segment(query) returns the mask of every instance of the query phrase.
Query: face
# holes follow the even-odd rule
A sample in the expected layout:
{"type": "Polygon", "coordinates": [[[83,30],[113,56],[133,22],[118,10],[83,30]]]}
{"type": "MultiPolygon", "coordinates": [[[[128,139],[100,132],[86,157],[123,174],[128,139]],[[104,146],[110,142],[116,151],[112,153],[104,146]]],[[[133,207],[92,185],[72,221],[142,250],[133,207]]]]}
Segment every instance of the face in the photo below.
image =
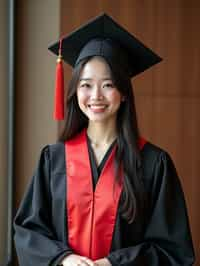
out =
{"type": "Polygon", "coordinates": [[[99,57],[95,57],[87,62],[84,67],[81,74],[77,90],[77,97],[79,106],[82,111],[88,118],[90,122],[107,122],[111,120],[116,120],[117,112],[120,106],[122,100],[122,96],[115,86],[112,80],[110,68],[104,59],[99,57]]]}

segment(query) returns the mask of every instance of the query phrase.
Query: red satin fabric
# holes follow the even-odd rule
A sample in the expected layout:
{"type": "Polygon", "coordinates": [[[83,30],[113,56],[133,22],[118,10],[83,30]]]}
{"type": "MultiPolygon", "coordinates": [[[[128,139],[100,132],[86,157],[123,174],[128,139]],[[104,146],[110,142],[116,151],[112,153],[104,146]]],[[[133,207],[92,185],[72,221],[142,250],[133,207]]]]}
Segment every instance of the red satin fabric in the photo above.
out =
{"type": "Polygon", "coordinates": [[[64,118],[64,77],[62,61],[61,60],[57,63],[56,70],[56,77],[55,88],[55,92],[54,115],[54,119],[57,120],[63,120],[64,118]]]}
{"type": "MultiPolygon", "coordinates": [[[[71,248],[77,254],[88,257],[94,260],[107,256],[110,250],[116,217],[118,205],[122,188],[122,181],[114,186],[115,181],[114,160],[116,147],[114,147],[102,171],[95,189],[93,192],[92,175],[87,144],[86,130],[84,129],[81,133],[71,140],[65,142],[66,158],[66,166],[67,180],[66,184],[67,194],[66,202],[67,206],[68,228],[68,241],[71,248]]],[[[141,140],[139,144],[141,149],[144,146],[145,140],[141,140]]]]}

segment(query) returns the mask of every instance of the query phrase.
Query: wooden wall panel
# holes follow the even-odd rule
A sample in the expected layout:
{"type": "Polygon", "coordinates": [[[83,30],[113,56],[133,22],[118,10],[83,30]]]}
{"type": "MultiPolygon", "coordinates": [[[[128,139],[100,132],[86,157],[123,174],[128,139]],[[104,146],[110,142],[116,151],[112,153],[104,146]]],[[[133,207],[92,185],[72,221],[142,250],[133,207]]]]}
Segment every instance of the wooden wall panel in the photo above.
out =
{"type": "MultiPolygon", "coordinates": [[[[61,34],[68,33],[89,19],[98,15],[103,12],[107,13],[154,50],[164,58],[163,62],[139,76],[133,81],[139,122],[142,134],[151,141],[167,150],[172,156],[181,179],[186,198],[194,243],[197,257],[196,266],[200,265],[200,214],[198,206],[200,199],[199,189],[200,185],[199,177],[200,173],[200,159],[199,155],[200,143],[198,135],[200,131],[200,92],[199,88],[200,80],[200,36],[199,32],[200,16],[200,2],[197,0],[189,1],[175,0],[163,1],[131,0],[127,1],[117,0],[86,0],[84,1],[78,0],[62,1],[61,2],[61,34]]],[[[69,80],[71,72],[70,67],[66,66],[66,82],[69,80]]]]}

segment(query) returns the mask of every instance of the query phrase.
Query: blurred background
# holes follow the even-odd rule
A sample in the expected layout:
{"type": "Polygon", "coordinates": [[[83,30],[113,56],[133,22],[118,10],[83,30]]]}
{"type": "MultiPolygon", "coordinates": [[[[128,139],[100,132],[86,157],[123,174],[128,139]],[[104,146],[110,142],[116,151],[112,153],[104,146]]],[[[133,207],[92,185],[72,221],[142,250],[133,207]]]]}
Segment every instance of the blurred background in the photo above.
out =
{"type": "MultiPolygon", "coordinates": [[[[13,100],[15,104],[14,111],[13,171],[14,180],[13,199],[14,204],[13,213],[15,214],[37,162],[41,148],[46,144],[55,142],[60,126],[52,120],[56,58],[46,48],[61,36],[68,33],[88,20],[104,12],[112,16],[116,21],[150,47],[164,59],[161,63],[137,77],[133,82],[135,93],[138,118],[142,136],[165,149],[170,153],[175,163],[184,190],[196,255],[196,266],[200,266],[200,213],[199,209],[200,195],[200,139],[199,135],[200,131],[200,36],[199,32],[200,18],[200,0],[151,0],[63,0],[59,1],[51,0],[42,1],[18,0],[15,5],[15,37],[13,41],[15,49],[15,75],[14,84],[15,96],[13,100]]],[[[7,265],[7,251],[9,244],[7,232],[9,230],[8,221],[8,120],[9,116],[8,105],[8,52],[9,48],[8,33],[9,1],[0,0],[0,31],[1,35],[0,50],[0,191],[0,265],[7,265]]],[[[65,66],[65,78],[66,88],[72,71],[69,66],[65,66]]],[[[18,265],[13,255],[11,265],[18,265]]]]}

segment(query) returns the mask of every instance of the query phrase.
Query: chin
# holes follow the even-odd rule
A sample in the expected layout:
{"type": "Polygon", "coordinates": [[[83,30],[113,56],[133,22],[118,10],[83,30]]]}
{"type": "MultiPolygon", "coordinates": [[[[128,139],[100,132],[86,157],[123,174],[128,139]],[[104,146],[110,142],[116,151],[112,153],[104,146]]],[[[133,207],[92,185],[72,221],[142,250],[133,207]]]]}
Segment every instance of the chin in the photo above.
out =
{"type": "Polygon", "coordinates": [[[89,118],[89,121],[92,122],[100,123],[108,121],[106,120],[108,119],[96,118],[89,118]]]}
{"type": "Polygon", "coordinates": [[[112,121],[116,121],[116,118],[114,117],[90,117],[92,116],[88,117],[88,120],[93,123],[107,123],[112,121]]]}

